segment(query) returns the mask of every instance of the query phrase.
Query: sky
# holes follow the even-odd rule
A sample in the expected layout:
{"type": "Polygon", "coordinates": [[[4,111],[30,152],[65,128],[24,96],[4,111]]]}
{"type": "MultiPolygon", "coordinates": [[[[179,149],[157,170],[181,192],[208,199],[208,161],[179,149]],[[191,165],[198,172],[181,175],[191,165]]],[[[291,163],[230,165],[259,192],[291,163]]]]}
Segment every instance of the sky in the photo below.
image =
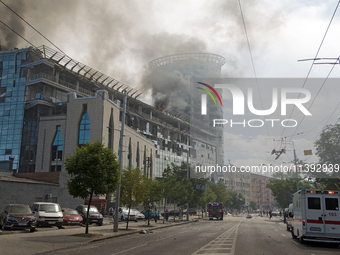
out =
{"type": "MultiPolygon", "coordinates": [[[[226,1],[210,0],[181,1],[149,0],[122,0],[108,1],[72,0],[68,1],[36,0],[25,1],[13,0],[1,0],[8,5],[40,32],[72,58],[83,63],[143,92],[143,101],[150,102],[151,93],[142,87],[142,78],[149,62],[157,58],[167,55],[190,52],[205,52],[219,54],[225,58],[226,62],[222,69],[221,77],[254,78],[320,78],[319,82],[306,82],[305,86],[311,93],[312,97],[308,105],[313,116],[302,119],[298,129],[288,129],[277,128],[268,131],[264,128],[254,130],[224,129],[225,154],[225,162],[238,165],[280,164],[293,161],[292,140],[299,158],[308,162],[317,162],[317,156],[305,157],[302,150],[313,149],[313,143],[325,124],[335,124],[338,118],[338,110],[327,120],[339,102],[339,88],[333,83],[321,85],[331,70],[332,65],[314,65],[309,73],[313,61],[298,62],[297,60],[315,57],[318,51],[318,57],[338,57],[340,53],[339,49],[340,11],[337,11],[326,35],[326,31],[338,1],[326,0],[318,1],[270,0],[230,0],[226,1]],[[282,136],[291,142],[285,146],[287,152],[276,161],[270,151],[282,148],[282,136]],[[243,18],[241,14],[240,3],[242,8],[243,18]]],[[[55,49],[52,45],[0,3],[0,20],[10,26],[37,47],[43,44],[55,49]]],[[[30,45],[15,35],[0,23],[0,42],[3,47],[25,47],[30,45]]],[[[271,87],[260,83],[258,88],[254,88],[254,95],[259,92],[266,105],[271,104],[271,87]]],[[[339,67],[335,66],[329,77],[336,78],[340,75],[339,67]]],[[[223,94],[226,105],[231,95],[223,94]]],[[[299,122],[303,116],[297,114],[296,118],[299,122]]],[[[300,87],[304,86],[303,82],[293,86],[300,87]]],[[[230,109],[223,109],[227,113],[230,109]]]]}

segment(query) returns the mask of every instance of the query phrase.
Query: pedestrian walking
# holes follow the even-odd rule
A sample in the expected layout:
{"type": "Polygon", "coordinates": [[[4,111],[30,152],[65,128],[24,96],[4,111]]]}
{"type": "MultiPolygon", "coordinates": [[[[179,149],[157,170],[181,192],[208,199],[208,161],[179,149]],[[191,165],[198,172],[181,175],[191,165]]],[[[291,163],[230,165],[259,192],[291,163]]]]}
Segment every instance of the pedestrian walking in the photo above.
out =
{"type": "Polygon", "coordinates": [[[280,211],[280,214],[279,212],[280,215],[280,219],[282,216],[282,211],[280,211]]]}
{"type": "Polygon", "coordinates": [[[180,207],[178,215],[179,219],[181,219],[182,215],[182,209],[180,207]]]}
{"type": "Polygon", "coordinates": [[[109,212],[110,218],[114,218],[114,211],[115,211],[112,206],[109,208],[109,212]]]}
{"type": "Polygon", "coordinates": [[[165,211],[165,215],[164,213],[166,221],[168,222],[169,214],[169,212],[167,208],[165,211]]]}
{"type": "Polygon", "coordinates": [[[271,220],[272,216],[272,210],[269,210],[269,217],[271,220]]]}

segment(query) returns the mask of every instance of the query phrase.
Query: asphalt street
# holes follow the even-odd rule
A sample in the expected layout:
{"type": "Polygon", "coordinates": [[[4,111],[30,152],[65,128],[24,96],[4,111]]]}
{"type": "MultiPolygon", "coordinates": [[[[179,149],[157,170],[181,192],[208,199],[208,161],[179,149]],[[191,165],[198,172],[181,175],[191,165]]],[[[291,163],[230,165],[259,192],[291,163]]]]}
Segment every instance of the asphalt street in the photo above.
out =
{"type": "MultiPolygon", "coordinates": [[[[292,239],[291,234],[287,230],[282,220],[275,216],[271,220],[265,217],[254,217],[248,220],[244,216],[236,217],[228,216],[222,221],[201,220],[171,227],[156,229],[149,228],[152,233],[146,234],[134,234],[122,236],[112,236],[112,225],[107,224],[101,227],[92,227],[90,232],[101,233],[108,239],[98,239],[94,241],[84,241],[88,238],[70,236],[76,229],[41,231],[33,233],[2,235],[0,239],[0,245],[5,254],[58,254],[69,255],[73,254],[92,255],[98,254],[107,255],[146,254],[150,255],[157,254],[190,254],[194,255],[199,254],[234,254],[238,255],[249,254],[266,254],[285,255],[289,254],[328,255],[340,254],[340,246],[320,243],[312,243],[300,244],[296,239],[292,239]]],[[[163,226],[168,224],[157,223],[157,226],[163,226]]],[[[135,228],[133,222],[130,227],[135,228]]]]}

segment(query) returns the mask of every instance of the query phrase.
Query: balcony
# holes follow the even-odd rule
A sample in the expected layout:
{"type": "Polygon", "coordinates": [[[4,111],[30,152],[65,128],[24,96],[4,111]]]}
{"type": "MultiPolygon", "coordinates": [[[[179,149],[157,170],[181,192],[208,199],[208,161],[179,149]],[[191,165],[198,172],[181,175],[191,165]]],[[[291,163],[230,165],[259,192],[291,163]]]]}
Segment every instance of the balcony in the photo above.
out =
{"type": "Polygon", "coordinates": [[[95,93],[93,92],[77,86],[77,85],[64,81],[60,79],[59,78],[58,82],[55,76],[44,73],[39,73],[29,76],[31,77],[27,77],[26,81],[27,85],[31,85],[36,83],[43,82],[51,85],[55,87],[59,88],[68,92],[75,92],[80,95],[86,97],[91,96],[95,96],[95,93]]]}

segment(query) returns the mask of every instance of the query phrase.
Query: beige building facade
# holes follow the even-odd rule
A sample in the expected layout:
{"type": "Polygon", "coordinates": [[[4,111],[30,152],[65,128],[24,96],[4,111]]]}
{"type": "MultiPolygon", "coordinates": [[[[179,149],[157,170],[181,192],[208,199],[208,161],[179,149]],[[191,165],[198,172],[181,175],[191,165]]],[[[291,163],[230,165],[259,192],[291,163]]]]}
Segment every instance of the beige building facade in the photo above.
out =
{"type": "MultiPolygon", "coordinates": [[[[108,97],[108,92],[99,90],[94,97],[78,98],[75,93],[68,93],[67,112],[59,115],[43,116],[40,119],[40,125],[38,139],[36,167],[36,172],[43,172],[64,171],[64,164],[66,157],[72,155],[75,149],[79,144],[80,129],[83,114],[87,111],[89,122],[89,141],[102,141],[105,147],[110,147],[114,153],[118,156],[119,143],[121,126],[119,102],[113,102],[108,97]],[[53,150],[58,131],[60,135],[62,150],[53,150]]],[[[155,174],[154,167],[155,150],[154,143],[127,126],[125,126],[124,131],[122,161],[123,168],[130,166],[134,168],[138,167],[150,177],[154,177],[155,174]],[[147,165],[148,157],[151,164],[147,165]]]]}

